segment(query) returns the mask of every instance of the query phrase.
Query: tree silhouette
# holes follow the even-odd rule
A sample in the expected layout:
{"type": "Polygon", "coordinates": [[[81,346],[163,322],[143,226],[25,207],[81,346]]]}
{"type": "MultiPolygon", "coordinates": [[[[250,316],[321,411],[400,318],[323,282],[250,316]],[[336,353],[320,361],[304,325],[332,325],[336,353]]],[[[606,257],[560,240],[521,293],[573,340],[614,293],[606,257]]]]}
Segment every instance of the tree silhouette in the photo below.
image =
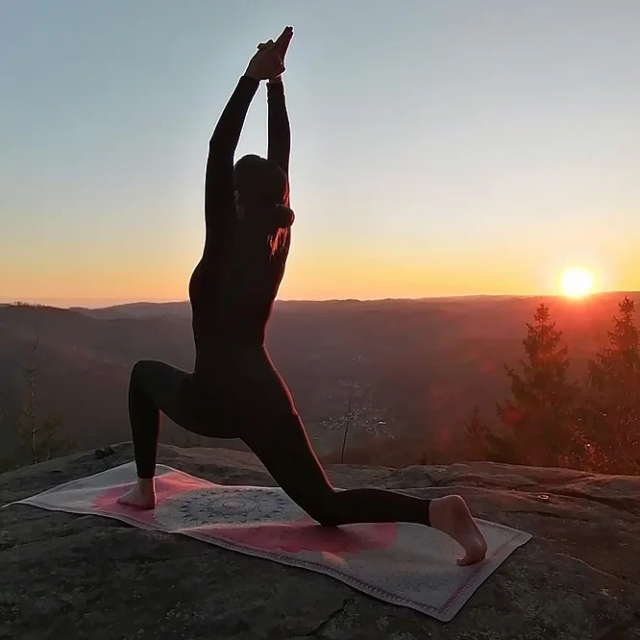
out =
{"type": "Polygon", "coordinates": [[[542,466],[559,465],[571,458],[576,446],[575,412],[579,389],[578,385],[569,379],[569,365],[568,348],[563,343],[563,334],[551,320],[549,307],[541,303],[535,312],[533,323],[527,323],[527,335],[523,342],[526,358],[520,361],[520,373],[505,364],[505,368],[510,381],[511,397],[497,407],[497,414],[503,426],[502,435],[487,433],[487,442],[491,458],[499,461],[542,466]]]}
{"type": "Polygon", "coordinates": [[[23,375],[25,382],[25,391],[22,406],[14,417],[4,414],[0,416],[0,420],[13,422],[13,426],[16,430],[19,441],[18,454],[10,458],[1,458],[0,463],[0,472],[26,465],[35,464],[69,452],[73,449],[74,444],[72,440],[60,438],[59,433],[62,422],[61,416],[57,414],[42,416],[37,412],[37,389],[38,369],[33,360],[40,344],[37,338],[32,350],[30,361],[23,370],[23,375]]]}
{"type": "Polygon", "coordinates": [[[591,466],[596,470],[621,473],[631,473],[640,471],[640,335],[635,323],[635,306],[633,301],[626,296],[619,304],[619,315],[613,318],[614,329],[608,332],[608,343],[589,362],[587,392],[583,400],[582,429],[589,448],[591,466]]]}
{"type": "Polygon", "coordinates": [[[485,460],[487,457],[487,447],[490,434],[489,428],[482,418],[480,412],[479,407],[476,405],[473,410],[471,416],[465,426],[462,453],[462,457],[467,461],[485,460]]]}
{"type": "Polygon", "coordinates": [[[20,448],[21,452],[20,461],[24,464],[34,464],[48,460],[58,455],[66,453],[73,447],[72,441],[59,438],[58,434],[62,421],[60,414],[51,414],[43,417],[38,414],[36,406],[36,385],[38,370],[33,364],[25,368],[24,375],[26,386],[24,401],[16,422],[20,439],[20,448]]]}

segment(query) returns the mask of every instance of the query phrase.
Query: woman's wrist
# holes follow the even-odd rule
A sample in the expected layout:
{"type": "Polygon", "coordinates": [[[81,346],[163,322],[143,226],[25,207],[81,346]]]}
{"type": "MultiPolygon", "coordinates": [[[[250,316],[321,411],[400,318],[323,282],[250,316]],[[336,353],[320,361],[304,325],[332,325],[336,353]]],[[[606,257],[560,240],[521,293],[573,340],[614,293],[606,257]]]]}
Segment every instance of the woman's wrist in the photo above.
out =
{"type": "Polygon", "coordinates": [[[259,83],[262,79],[249,68],[247,68],[243,75],[246,77],[251,79],[259,83]]]}

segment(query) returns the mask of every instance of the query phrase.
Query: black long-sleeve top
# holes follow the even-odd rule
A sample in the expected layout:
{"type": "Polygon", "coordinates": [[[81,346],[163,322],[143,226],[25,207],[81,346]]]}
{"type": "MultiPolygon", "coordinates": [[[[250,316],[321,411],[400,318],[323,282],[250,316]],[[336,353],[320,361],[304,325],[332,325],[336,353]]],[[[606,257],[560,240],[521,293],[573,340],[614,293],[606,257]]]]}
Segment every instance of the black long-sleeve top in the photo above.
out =
{"type": "MultiPolygon", "coordinates": [[[[222,350],[264,344],[265,330],[284,273],[290,240],[290,229],[279,232],[286,234],[279,244],[279,249],[273,254],[269,238],[261,231],[239,221],[235,210],[233,169],[235,152],[248,109],[259,85],[257,80],[242,76],[219,119],[210,141],[205,184],[205,213],[206,235],[203,257],[192,274],[189,285],[189,292],[192,308],[192,321],[197,354],[196,369],[203,367],[222,350]]],[[[288,175],[290,146],[290,130],[283,84],[268,84],[268,159],[277,163],[288,175]]]]}

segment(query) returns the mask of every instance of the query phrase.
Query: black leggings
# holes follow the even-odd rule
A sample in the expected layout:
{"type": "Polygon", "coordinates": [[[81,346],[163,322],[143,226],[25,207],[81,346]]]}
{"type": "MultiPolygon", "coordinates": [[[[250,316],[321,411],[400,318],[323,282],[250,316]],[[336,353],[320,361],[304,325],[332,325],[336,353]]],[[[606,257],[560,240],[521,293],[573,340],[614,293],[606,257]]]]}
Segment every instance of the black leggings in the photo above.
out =
{"type": "MultiPolygon", "coordinates": [[[[139,478],[153,478],[155,470],[161,411],[184,429],[203,436],[220,438],[239,437],[252,450],[285,493],[321,525],[332,526],[359,523],[390,522],[405,522],[429,525],[429,500],[384,490],[372,489],[335,490],[328,480],[313,450],[300,417],[295,411],[282,412],[277,401],[270,406],[269,396],[265,395],[259,406],[254,408],[252,419],[233,419],[227,407],[229,403],[210,395],[203,401],[189,392],[192,375],[162,362],[147,360],[136,363],[132,371],[129,390],[129,410],[137,472],[139,478]]],[[[265,387],[272,387],[274,380],[265,380],[265,387]]]]}

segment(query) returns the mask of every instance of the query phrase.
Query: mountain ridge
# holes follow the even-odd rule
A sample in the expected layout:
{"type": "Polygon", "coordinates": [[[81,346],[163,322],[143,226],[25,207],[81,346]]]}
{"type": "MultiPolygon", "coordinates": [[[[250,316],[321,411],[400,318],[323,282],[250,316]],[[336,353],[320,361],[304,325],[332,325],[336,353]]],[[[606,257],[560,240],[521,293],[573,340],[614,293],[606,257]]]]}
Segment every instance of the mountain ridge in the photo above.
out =
{"type": "MultiPolygon", "coordinates": [[[[365,461],[369,450],[386,463],[402,466],[423,458],[454,461],[455,457],[437,458],[453,448],[476,404],[486,416],[495,413],[495,402],[504,398],[508,390],[503,364],[516,364],[521,357],[521,343],[536,306],[547,298],[511,298],[466,300],[459,298],[442,300],[277,303],[268,331],[266,345],[290,388],[320,456],[335,460],[341,449],[349,411],[354,414],[346,447],[347,459],[365,461]]],[[[22,397],[22,369],[33,360],[39,366],[38,406],[44,412],[62,412],[64,435],[73,437],[82,449],[129,437],[126,401],[130,369],[138,359],[158,359],[190,371],[194,357],[190,314],[164,313],[160,302],[151,317],[91,317],[78,310],[14,305],[0,306],[0,411],[14,411],[22,397]],[[39,353],[31,355],[37,343],[39,353]]],[[[578,302],[556,299],[550,301],[553,319],[565,333],[577,375],[605,337],[620,298],[618,292],[578,302]]],[[[183,445],[200,443],[166,420],[165,442],[183,445]]],[[[11,426],[0,422],[0,436],[6,437],[11,426]]],[[[188,303],[173,303],[172,310],[188,308],[188,303]]]]}

